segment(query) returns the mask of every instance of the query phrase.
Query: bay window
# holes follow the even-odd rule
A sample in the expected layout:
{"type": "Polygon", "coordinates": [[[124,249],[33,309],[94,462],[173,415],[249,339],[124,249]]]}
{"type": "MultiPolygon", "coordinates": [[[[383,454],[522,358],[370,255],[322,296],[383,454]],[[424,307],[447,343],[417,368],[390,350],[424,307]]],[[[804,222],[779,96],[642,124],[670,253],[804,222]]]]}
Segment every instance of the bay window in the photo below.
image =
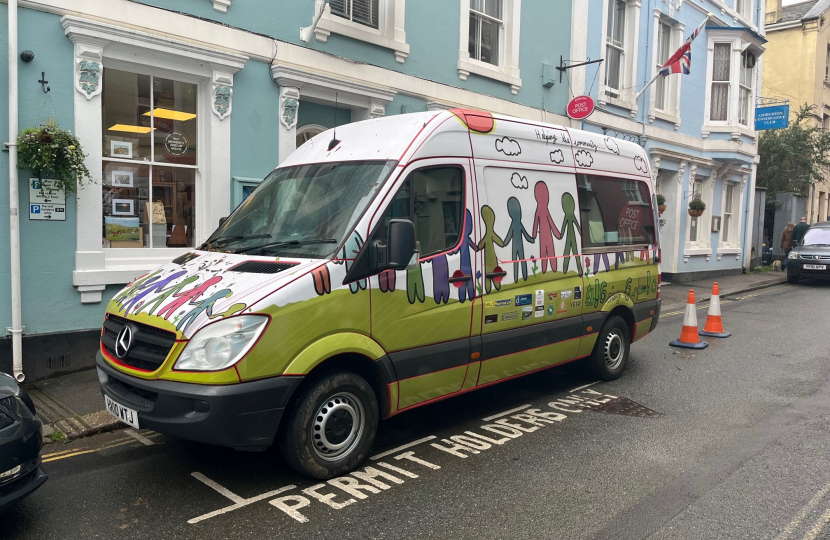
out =
{"type": "Polygon", "coordinates": [[[102,235],[104,248],[157,248],[194,246],[194,217],[196,201],[196,172],[198,167],[199,141],[198,85],[165,78],[108,68],[103,74],[102,113],[102,235]]]}
{"type": "Polygon", "coordinates": [[[730,243],[733,215],[734,183],[726,183],[724,196],[723,213],[722,236],[724,243],[730,243]]]}
{"type": "Polygon", "coordinates": [[[753,98],[752,88],[754,77],[754,68],[756,61],[756,57],[752,52],[747,50],[741,54],[741,63],[739,79],[739,123],[745,126],[749,125],[751,106],[751,102],[753,98]]]}
{"type": "Polygon", "coordinates": [[[728,121],[730,81],[731,61],[731,43],[716,43],[714,46],[714,52],[712,68],[711,94],[710,121],[728,121]]]}

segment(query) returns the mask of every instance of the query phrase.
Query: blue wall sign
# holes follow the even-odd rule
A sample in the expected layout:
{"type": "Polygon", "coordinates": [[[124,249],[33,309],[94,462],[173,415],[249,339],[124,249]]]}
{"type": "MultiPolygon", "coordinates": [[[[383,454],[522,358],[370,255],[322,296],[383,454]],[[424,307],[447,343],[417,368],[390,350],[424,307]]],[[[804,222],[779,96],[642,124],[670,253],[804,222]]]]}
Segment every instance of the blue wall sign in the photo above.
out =
{"type": "Polygon", "coordinates": [[[755,110],[755,131],[763,130],[787,128],[789,116],[789,105],[783,105],[767,107],[757,107],[755,110]]]}

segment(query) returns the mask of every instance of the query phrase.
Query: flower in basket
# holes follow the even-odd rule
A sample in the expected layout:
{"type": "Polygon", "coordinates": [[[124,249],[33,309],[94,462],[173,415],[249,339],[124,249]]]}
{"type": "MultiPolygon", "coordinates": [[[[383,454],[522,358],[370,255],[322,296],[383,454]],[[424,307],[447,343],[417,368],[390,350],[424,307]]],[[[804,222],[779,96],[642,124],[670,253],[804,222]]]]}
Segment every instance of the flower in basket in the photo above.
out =
{"type": "Polygon", "coordinates": [[[689,204],[689,209],[692,210],[701,212],[705,211],[706,207],[705,203],[702,200],[698,199],[693,199],[689,204]]]}
{"type": "Polygon", "coordinates": [[[61,129],[53,118],[43,125],[24,130],[17,139],[19,167],[37,175],[41,180],[45,177],[55,179],[49,186],[41,182],[41,193],[52,197],[58,192],[72,193],[76,191],[77,185],[92,181],[91,175],[84,162],[85,155],[79,141],[70,131],[61,129]]]}
{"type": "Polygon", "coordinates": [[[664,206],[666,203],[666,199],[663,195],[658,193],[656,196],[658,206],[664,206]]]}

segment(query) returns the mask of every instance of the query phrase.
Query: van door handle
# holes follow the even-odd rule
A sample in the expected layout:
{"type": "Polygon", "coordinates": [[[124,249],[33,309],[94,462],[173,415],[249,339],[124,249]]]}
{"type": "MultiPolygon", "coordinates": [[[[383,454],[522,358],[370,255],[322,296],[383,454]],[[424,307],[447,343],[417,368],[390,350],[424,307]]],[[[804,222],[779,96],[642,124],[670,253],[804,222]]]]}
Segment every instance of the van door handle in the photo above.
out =
{"type": "Polygon", "coordinates": [[[462,275],[458,276],[454,276],[449,278],[449,283],[467,282],[472,280],[472,276],[470,275],[462,275]]]}
{"type": "Polygon", "coordinates": [[[490,272],[485,275],[486,278],[491,279],[500,277],[504,277],[508,274],[507,273],[506,271],[500,271],[496,272],[490,272]]]}

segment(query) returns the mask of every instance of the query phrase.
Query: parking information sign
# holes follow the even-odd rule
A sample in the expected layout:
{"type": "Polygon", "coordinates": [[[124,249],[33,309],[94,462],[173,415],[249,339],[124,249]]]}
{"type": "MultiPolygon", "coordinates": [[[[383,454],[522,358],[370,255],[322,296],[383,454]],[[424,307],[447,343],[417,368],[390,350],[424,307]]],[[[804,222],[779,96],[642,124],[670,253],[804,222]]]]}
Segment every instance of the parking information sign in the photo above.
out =
{"type": "Polygon", "coordinates": [[[41,180],[37,178],[29,178],[29,220],[41,220],[62,221],[66,221],[66,199],[65,192],[55,190],[55,181],[48,179],[41,180]],[[50,188],[56,191],[51,195],[48,193],[50,188]],[[41,183],[43,183],[44,193],[41,193],[41,183]]]}

